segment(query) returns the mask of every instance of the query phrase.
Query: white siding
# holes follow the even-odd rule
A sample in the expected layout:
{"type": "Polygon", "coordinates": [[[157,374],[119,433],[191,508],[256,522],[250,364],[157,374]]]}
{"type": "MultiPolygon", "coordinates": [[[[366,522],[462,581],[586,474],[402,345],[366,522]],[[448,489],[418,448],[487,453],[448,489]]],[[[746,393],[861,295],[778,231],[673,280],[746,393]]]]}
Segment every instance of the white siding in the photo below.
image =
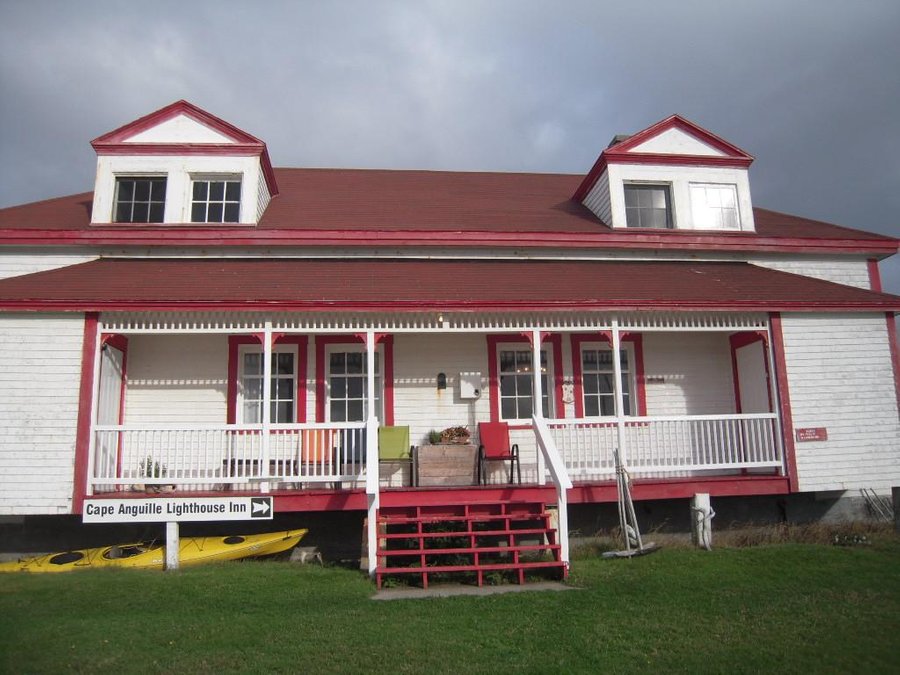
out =
{"type": "Polygon", "coordinates": [[[23,249],[6,249],[0,253],[0,279],[34,273],[86,262],[98,258],[96,254],[80,250],[58,250],[48,251],[44,249],[30,248],[32,249],[21,248],[23,249]]]}
{"type": "Polygon", "coordinates": [[[610,202],[609,182],[608,173],[604,170],[593,187],[585,198],[583,204],[595,214],[601,221],[609,226],[612,226],[612,218],[610,202]]]}
{"type": "Polygon", "coordinates": [[[271,200],[271,196],[268,187],[264,174],[261,167],[259,171],[257,198],[256,205],[256,213],[255,222],[259,222],[263,215],[268,205],[271,200]]]}
{"type": "Polygon", "coordinates": [[[733,379],[730,346],[727,335],[715,333],[649,333],[644,335],[643,345],[645,369],[645,377],[651,379],[646,388],[648,415],[678,415],[729,414],[735,412],[733,379]],[[653,383],[652,378],[663,378],[665,382],[653,383]]]}
{"type": "Polygon", "coordinates": [[[126,424],[194,423],[199,424],[224,424],[226,420],[228,351],[227,337],[222,335],[180,335],[172,336],[157,335],[153,336],[132,336],[129,340],[126,371],[127,381],[125,419],[126,424]]]}
{"type": "Polygon", "coordinates": [[[803,315],[784,317],[783,327],[790,397],[794,428],[826,427],[828,435],[827,442],[796,442],[796,457],[800,489],[804,491],[875,489],[882,493],[889,493],[891,486],[900,485],[900,427],[886,323],[884,315],[803,315]]]}
{"type": "Polygon", "coordinates": [[[486,337],[480,334],[421,336],[399,334],[395,337],[394,352],[394,408],[396,425],[410,425],[412,442],[417,445],[426,442],[428,432],[432,429],[440,430],[449,426],[468,426],[474,431],[478,421],[488,421],[490,417],[487,344],[486,337]],[[474,401],[459,400],[458,382],[459,372],[482,372],[482,396],[474,401]],[[440,371],[447,375],[447,390],[437,390],[436,379],[440,371]]]}
{"type": "Polygon", "coordinates": [[[843,257],[809,257],[789,258],[773,257],[754,257],[747,261],[759,266],[799,275],[815,278],[841,284],[869,290],[870,282],[866,260],[843,257]]]}
{"type": "Polygon", "coordinates": [[[83,315],[39,314],[0,314],[0,426],[4,430],[0,437],[0,515],[60,514],[71,512],[76,432],[84,321],[83,315]]]}

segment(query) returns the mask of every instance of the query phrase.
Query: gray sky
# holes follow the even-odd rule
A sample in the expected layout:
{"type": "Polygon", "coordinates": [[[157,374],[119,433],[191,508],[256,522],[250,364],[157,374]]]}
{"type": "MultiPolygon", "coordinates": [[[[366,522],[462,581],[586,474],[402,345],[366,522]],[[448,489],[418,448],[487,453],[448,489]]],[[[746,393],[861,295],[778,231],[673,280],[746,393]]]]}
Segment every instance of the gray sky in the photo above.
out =
{"type": "MultiPolygon", "coordinates": [[[[897,0],[795,1],[786,0],[642,2],[558,1],[256,2],[227,0],[178,2],[0,0],[0,207],[92,189],[95,158],[88,142],[97,136],[182,97],[266,141],[275,166],[405,168],[585,173],[614,134],[634,132],[677,111],[756,156],[750,173],[754,204],[870,231],[900,236],[900,4],[897,0]]],[[[880,265],[886,290],[900,294],[900,255],[880,265]]]]}

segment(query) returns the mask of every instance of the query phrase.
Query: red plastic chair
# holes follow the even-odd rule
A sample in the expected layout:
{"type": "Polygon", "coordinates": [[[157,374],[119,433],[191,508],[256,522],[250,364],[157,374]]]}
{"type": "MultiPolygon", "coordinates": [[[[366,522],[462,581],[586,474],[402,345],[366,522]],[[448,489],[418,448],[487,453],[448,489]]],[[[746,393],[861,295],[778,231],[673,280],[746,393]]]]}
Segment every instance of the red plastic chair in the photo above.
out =
{"type": "Polygon", "coordinates": [[[505,461],[510,461],[509,476],[509,483],[513,483],[513,467],[515,467],[519,485],[521,481],[521,470],[519,456],[519,449],[517,444],[510,445],[509,428],[507,422],[483,422],[478,424],[479,428],[480,445],[478,452],[478,474],[479,484],[486,484],[486,462],[505,461]]]}

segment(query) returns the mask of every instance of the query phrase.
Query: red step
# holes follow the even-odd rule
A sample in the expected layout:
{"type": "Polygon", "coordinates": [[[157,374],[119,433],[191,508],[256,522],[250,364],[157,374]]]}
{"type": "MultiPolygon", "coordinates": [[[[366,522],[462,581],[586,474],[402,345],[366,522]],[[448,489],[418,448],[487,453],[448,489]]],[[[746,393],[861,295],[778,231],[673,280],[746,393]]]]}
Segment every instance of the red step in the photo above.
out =
{"type": "Polygon", "coordinates": [[[566,576],[567,566],[561,559],[556,530],[552,526],[544,503],[492,503],[410,506],[383,509],[378,515],[379,541],[377,553],[376,582],[380,589],[384,578],[393,575],[420,575],[422,586],[427,588],[431,574],[457,575],[474,575],[479,586],[483,585],[485,572],[514,572],[520,585],[525,583],[525,571],[540,569],[558,570],[562,577],[566,576]],[[455,555],[464,558],[462,562],[448,565],[438,558],[455,555]],[[533,554],[551,555],[551,560],[533,560],[533,554]],[[498,561],[497,556],[511,556],[510,561],[498,561]],[[531,541],[540,536],[544,541],[536,545],[531,541]],[[410,529],[414,525],[413,531],[396,531],[397,527],[410,529]],[[407,541],[411,548],[396,547],[407,541]],[[489,529],[475,529],[475,525],[486,525],[489,529]],[[436,525],[442,525],[441,531],[431,530],[436,525]],[[439,548],[428,547],[436,544],[439,548]]]}

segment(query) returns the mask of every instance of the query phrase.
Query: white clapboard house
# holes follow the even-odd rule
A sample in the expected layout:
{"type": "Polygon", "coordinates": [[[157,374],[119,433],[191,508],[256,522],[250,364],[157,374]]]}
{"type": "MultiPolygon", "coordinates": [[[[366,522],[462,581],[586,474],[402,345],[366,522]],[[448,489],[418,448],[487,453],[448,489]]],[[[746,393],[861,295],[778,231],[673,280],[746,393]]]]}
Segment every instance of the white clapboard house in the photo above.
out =
{"type": "MultiPolygon", "coordinates": [[[[881,292],[877,262],[897,252],[897,239],[753,207],[748,174],[752,156],[676,114],[630,137],[616,137],[585,175],[378,170],[272,168],[264,142],[183,100],[93,140],[97,159],[94,191],[0,209],[0,515],[80,514],[86,499],[271,493],[276,512],[344,510],[367,512],[370,551],[390,514],[413,523],[442,513],[464,524],[497,517],[559,509],[546,540],[556,563],[568,563],[567,504],[616,501],[613,449],[621,450],[637,500],[806,493],[885,493],[900,482],[897,343],[894,320],[900,298],[881,292]],[[503,422],[520,455],[521,483],[508,461],[488,462],[483,482],[475,471],[481,423],[503,422]],[[407,427],[418,462],[379,461],[379,427],[407,427]],[[429,442],[430,431],[465,426],[472,438],[455,453],[429,442]]],[[[371,572],[387,554],[368,557],[371,572]]]]}

